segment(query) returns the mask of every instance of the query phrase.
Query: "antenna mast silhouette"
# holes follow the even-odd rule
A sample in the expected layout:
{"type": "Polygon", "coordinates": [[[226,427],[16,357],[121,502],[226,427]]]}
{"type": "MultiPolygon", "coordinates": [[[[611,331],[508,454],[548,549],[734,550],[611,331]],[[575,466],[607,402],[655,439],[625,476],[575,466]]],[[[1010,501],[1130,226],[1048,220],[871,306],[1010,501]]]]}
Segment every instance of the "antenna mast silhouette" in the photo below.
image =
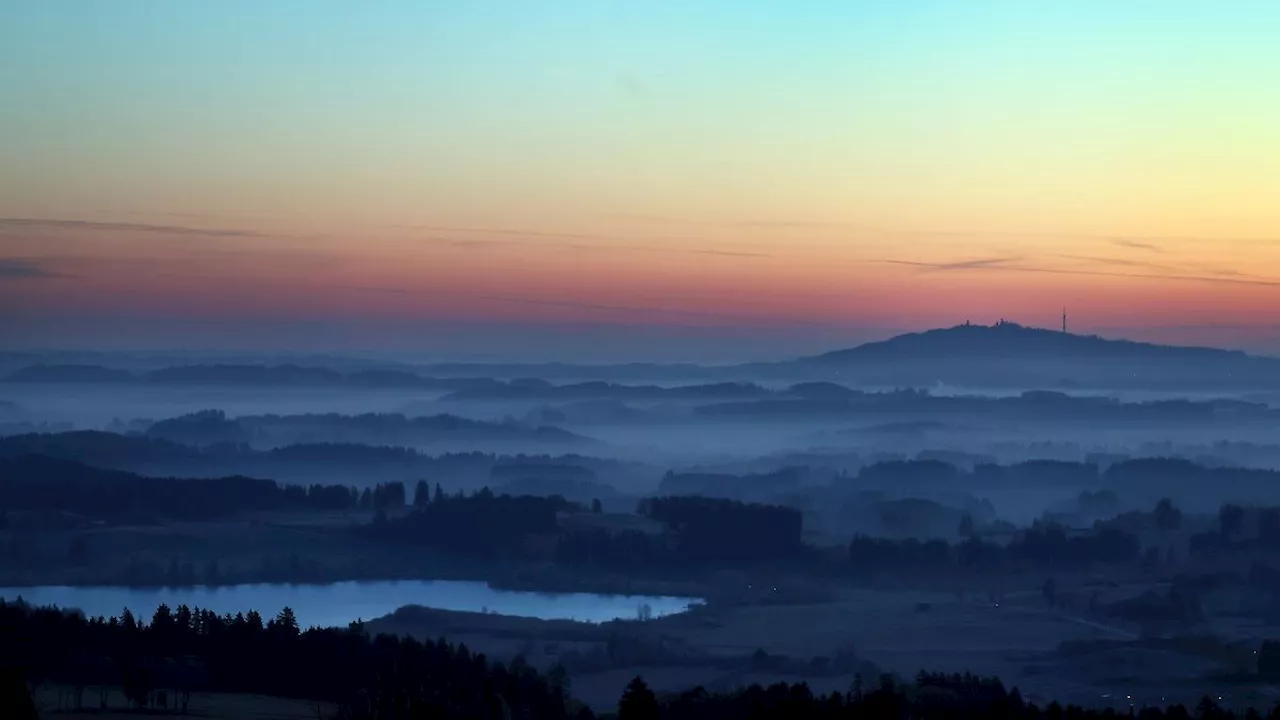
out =
{"type": "Polygon", "coordinates": [[[1067,335],[1068,331],[1068,317],[1065,305],[1063,309],[1062,320],[1062,333],[1067,335]]]}

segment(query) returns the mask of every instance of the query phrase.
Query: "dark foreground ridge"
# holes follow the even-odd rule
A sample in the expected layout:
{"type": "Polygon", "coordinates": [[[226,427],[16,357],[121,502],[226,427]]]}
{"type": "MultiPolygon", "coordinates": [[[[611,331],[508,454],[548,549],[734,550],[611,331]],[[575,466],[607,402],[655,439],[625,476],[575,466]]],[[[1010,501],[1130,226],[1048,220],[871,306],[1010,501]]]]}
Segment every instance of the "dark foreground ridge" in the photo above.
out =
{"type": "MultiPolygon", "coordinates": [[[[332,705],[336,719],[353,720],[380,718],[520,718],[588,720],[597,716],[572,698],[567,675],[558,665],[544,675],[518,659],[507,665],[445,641],[423,642],[386,635],[371,637],[358,622],[345,629],[300,629],[288,607],[266,622],[258,612],[222,616],[196,609],[159,607],[148,624],[126,611],[121,617],[88,619],[77,613],[0,601],[0,716],[14,720],[38,718],[30,686],[53,682],[70,690],[70,706],[109,712],[112,690],[121,690],[129,705],[141,711],[185,713],[194,692],[229,692],[309,699],[332,705]]],[[[659,697],[637,676],[618,699],[618,720],[708,720],[744,718],[790,720],[860,718],[1014,718],[1018,719],[1120,717],[1115,711],[1032,704],[994,678],[921,672],[909,683],[890,676],[851,679],[849,691],[817,696],[804,684],[753,685],[730,693],[710,693],[701,688],[659,697]]],[[[1259,710],[1231,711],[1206,698],[1196,707],[1142,708],[1135,716],[1146,719],[1198,717],[1208,720],[1264,717],[1259,710]]],[[[1270,643],[1264,646],[1260,669],[1274,671],[1280,663],[1280,647],[1270,643]]],[[[1266,717],[1280,719],[1280,707],[1266,717]]]]}

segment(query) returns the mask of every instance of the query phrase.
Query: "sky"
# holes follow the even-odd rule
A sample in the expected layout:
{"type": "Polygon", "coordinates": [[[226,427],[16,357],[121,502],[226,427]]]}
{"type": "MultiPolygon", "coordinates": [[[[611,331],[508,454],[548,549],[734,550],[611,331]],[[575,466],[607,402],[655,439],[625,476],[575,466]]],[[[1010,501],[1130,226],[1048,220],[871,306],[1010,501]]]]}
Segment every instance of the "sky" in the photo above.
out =
{"type": "Polygon", "coordinates": [[[204,349],[394,354],[439,359],[746,360],[828,350],[903,331],[1000,319],[1057,327],[1065,305],[1075,331],[1280,353],[1280,31],[1280,6],[1270,0],[903,1],[613,0],[415,2],[11,0],[0,8],[0,345],[13,348],[204,349]]]}

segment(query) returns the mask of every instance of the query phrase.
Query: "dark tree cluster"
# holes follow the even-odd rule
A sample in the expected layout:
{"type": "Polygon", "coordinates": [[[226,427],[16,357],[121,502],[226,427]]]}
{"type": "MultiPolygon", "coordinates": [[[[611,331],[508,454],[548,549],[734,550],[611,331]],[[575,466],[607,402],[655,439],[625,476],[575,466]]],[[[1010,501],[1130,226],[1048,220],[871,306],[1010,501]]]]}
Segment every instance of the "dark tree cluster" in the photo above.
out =
{"type": "MultiPolygon", "coordinates": [[[[945,540],[937,539],[923,541],[913,538],[898,540],[857,534],[851,541],[849,547],[849,560],[856,573],[873,574],[890,571],[920,572],[938,570],[961,562],[961,550],[972,543],[968,542],[953,546],[945,540]]],[[[996,546],[978,541],[979,547],[996,549],[996,546]]]]}
{"type": "Polygon", "coordinates": [[[1191,497],[1209,490],[1229,489],[1234,497],[1275,498],[1280,484],[1280,471],[1239,467],[1209,467],[1186,460],[1167,458],[1147,458],[1129,460],[1112,465],[1102,474],[1103,484],[1119,493],[1160,490],[1174,496],[1191,497]]]}
{"type": "Polygon", "coordinates": [[[557,539],[555,550],[555,562],[565,567],[591,571],[602,571],[649,575],[663,575],[675,570],[705,567],[704,563],[680,553],[676,544],[669,536],[633,531],[615,533],[597,528],[563,533],[557,539]]]}
{"type": "Polygon", "coordinates": [[[251,430],[233,419],[228,419],[222,410],[204,410],[154,423],[146,432],[147,436],[172,442],[191,445],[214,445],[221,444],[236,445],[247,444],[253,439],[251,430]]]}
{"type": "Polygon", "coordinates": [[[432,378],[401,370],[369,369],[345,373],[330,368],[290,364],[278,365],[204,364],[166,367],[137,375],[131,373],[94,366],[35,366],[23,369],[4,379],[51,382],[60,381],[133,382],[164,384],[279,386],[319,387],[464,389],[500,384],[495,380],[484,378],[432,378]]]}
{"type": "MultiPolygon", "coordinates": [[[[0,437],[0,457],[15,458],[31,455],[40,455],[62,460],[75,461],[102,468],[125,469],[132,467],[201,462],[209,459],[207,449],[199,449],[161,439],[91,430],[78,430],[58,433],[30,433],[0,437]]],[[[239,448],[219,448],[228,455],[239,448]]]]}
{"type": "Polygon", "coordinates": [[[370,413],[356,415],[329,414],[267,415],[241,416],[232,421],[250,436],[271,444],[308,443],[346,441],[378,445],[409,446],[441,440],[505,440],[574,441],[582,438],[567,431],[552,427],[529,427],[510,421],[497,422],[471,419],[449,414],[411,417],[402,414],[370,413]]]}
{"type": "Polygon", "coordinates": [[[938,460],[916,460],[914,461],[889,461],[871,464],[863,468],[858,476],[858,482],[869,487],[886,487],[923,486],[948,487],[953,486],[962,476],[960,469],[948,463],[938,460]]]}
{"type": "Polygon", "coordinates": [[[1203,609],[1199,598],[1200,594],[1194,584],[1176,580],[1169,589],[1162,593],[1152,590],[1147,591],[1136,597],[1124,599],[1101,608],[1108,615],[1130,621],[1156,633],[1165,632],[1187,624],[1204,620],[1203,609]]]}
{"type": "Polygon", "coordinates": [[[937,459],[893,460],[868,464],[845,481],[852,485],[865,488],[946,488],[955,487],[982,488],[992,492],[1007,488],[1034,486],[1051,486],[1092,491],[1104,488],[1117,495],[1162,495],[1179,498],[1203,497],[1229,488],[1232,495],[1260,498],[1280,498],[1280,471],[1231,467],[1210,467],[1182,459],[1166,458],[1121,459],[1110,464],[1103,471],[1097,463],[1050,460],[1035,460],[1007,465],[977,463],[968,472],[954,464],[937,459]]]}
{"type": "Polygon", "coordinates": [[[934,395],[924,389],[904,389],[886,392],[857,391],[831,383],[806,383],[752,397],[744,397],[697,407],[697,413],[705,415],[767,416],[796,415],[910,415],[939,417],[984,415],[1009,420],[1039,418],[1082,421],[1137,422],[1165,424],[1210,421],[1218,418],[1265,420],[1274,419],[1276,411],[1262,403],[1222,399],[1202,401],[1184,399],[1126,402],[1111,397],[1088,397],[1053,391],[1026,391],[1017,396],[997,397],[974,395],[934,395]]]}
{"type": "Polygon", "coordinates": [[[496,381],[485,384],[476,383],[472,387],[461,389],[446,397],[450,400],[491,400],[500,399],[579,400],[605,398],[627,400],[711,399],[769,397],[775,393],[756,384],[729,382],[668,387],[664,386],[621,384],[602,381],[589,381],[556,385],[541,379],[519,379],[508,382],[496,381]]]}
{"type": "Polygon", "coordinates": [[[404,517],[375,523],[364,531],[380,539],[395,542],[430,546],[461,555],[479,557],[500,557],[512,552],[525,537],[536,535],[555,535],[559,530],[557,512],[581,509],[558,496],[547,497],[498,495],[485,488],[473,494],[448,496],[438,486],[430,502],[415,503],[413,511],[404,517]]]}
{"type": "Polygon", "coordinates": [[[1111,563],[1118,564],[1135,562],[1139,558],[1141,546],[1137,538],[1116,528],[1105,527],[1085,534],[1069,535],[1066,529],[1058,525],[1048,524],[1031,528],[1016,536],[1005,549],[1015,559],[1024,560],[1042,566],[1066,565],[1075,566],[1099,563],[1111,563]]]}
{"type": "Polygon", "coordinates": [[[378,444],[310,441],[278,445],[269,450],[257,450],[247,444],[220,443],[186,444],[138,434],[97,431],[27,433],[0,437],[0,458],[16,458],[28,455],[42,455],[103,468],[131,471],[149,475],[175,475],[179,476],[240,475],[278,479],[284,478],[347,475],[379,480],[432,476],[447,477],[459,485],[499,484],[527,478],[572,479],[579,482],[589,476],[636,477],[649,471],[646,466],[577,455],[503,455],[475,452],[428,455],[407,447],[387,445],[393,438],[381,437],[372,440],[378,444]],[[576,468],[574,478],[564,478],[558,468],[576,468]],[[519,473],[500,468],[518,468],[519,473]]]}
{"type": "Polygon", "coordinates": [[[982,464],[976,467],[972,474],[975,480],[994,486],[1005,485],[1014,486],[1031,482],[1046,485],[1073,487],[1096,487],[1105,485],[1101,481],[1101,474],[1097,465],[1089,462],[1073,462],[1044,459],[1035,459],[1009,465],[982,464]]]}
{"type": "Polygon", "coordinates": [[[582,483],[594,482],[597,478],[596,473],[589,468],[578,465],[552,461],[540,462],[522,458],[495,464],[490,471],[490,479],[495,485],[520,481],[532,478],[547,480],[582,483]]]}
{"type": "Polygon", "coordinates": [[[1264,554],[1270,555],[1280,551],[1280,508],[1268,507],[1248,509],[1234,504],[1224,504],[1218,512],[1218,527],[1189,537],[1189,552],[1194,556],[1209,556],[1244,551],[1260,551],[1264,554]]]}
{"type": "Polygon", "coordinates": [[[941,539],[922,541],[912,538],[900,540],[859,535],[854,537],[849,546],[849,559],[857,573],[872,573],[892,571],[912,573],[959,566],[974,569],[1003,569],[1018,564],[1030,565],[1041,568],[1078,567],[1094,564],[1122,564],[1136,562],[1140,556],[1141,547],[1137,537],[1114,528],[1102,528],[1097,531],[1071,536],[1064,527],[1053,524],[1044,524],[1030,528],[1017,535],[1006,545],[988,542],[974,535],[955,545],[941,539]]]}
{"type": "Polygon", "coordinates": [[[147,424],[141,423],[142,437],[200,448],[219,446],[237,447],[253,443],[271,446],[352,442],[373,445],[409,446],[443,440],[516,440],[573,441],[583,439],[563,429],[552,427],[530,427],[511,421],[489,421],[469,419],[454,415],[414,416],[385,413],[350,415],[336,413],[279,415],[274,414],[227,417],[223,410],[208,409],[147,424]]]}
{"type": "Polygon", "coordinates": [[[1258,653],[1258,674],[1265,680],[1271,682],[1280,682],[1280,641],[1270,640],[1262,643],[1258,653]]]}
{"type": "Polygon", "coordinates": [[[1183,516],[1182,512],[1167,498],[1163,498],[1157,504],[1152,512],[1152,516],[1157,528],[1163,531],[1174,531],[1180,528],[1182,522],[1183,516]]]}
{"type": "Polygon", "coordinates": [[[659,493],[666,495],[686,496],[699,495],[718,497],[752,497],[761,498],[774,497],[798,489],[808,473],[808,468],[796,467],[786,467],[773,472],[763,473],[739,474],[712,472],[667,472],[660,482],[659,493]]]}
{"type": "Polygon", "coordinates": [[[257,612],[229,616],[196,609],[159,607],[148,624],[125,611],[120,618],[85,618],[81,614],[0,601],[0,668],[4,668],[0,718],[24,717],[7,711],[31,702],[25,682],[53,681],[76,689],[75,705],[84,706],[86,689],[97,690],[99,710],[109,710],[106,689],[117,688],[139,709],[185,709],[191,691],[251,693],[337,703],[346,718],[571,718],[564,690],[526,666],[506,666],[444,641],[422,642],[385,635],[370,639],[357,623],[348,629],[300,629],[288,607],[266,622],[257,612]]]}
{"type": "Polygon", "coordinates": [[[675,537],[679,552],[694,561],[736,563],[778,559],[793,556],[802,549],[802,515],[794,508],[696,496],[665,496],[641,499],[638,508],[639,514],[664,523],[675,537]]]}
{"type": "Polygon", "coordinates": [[[381,483],[371,488],[366,487],[360,494],[358,504],[361,509],[372,510],[389,510],[402,509],[406,504],[406,490],[404,482],[396,481],[387,483],[381,483]]]}
{"type": "Polygon", "coordinates": [[[272,481],[242,477],[207,479],[188,479],[149,477],[118,471],[97,469],[78,463],[37,456],[0,460],[0,503],[8,512],[50,514],[69,513],[89,518],[108,520],[134,520],[142,518],[164,518],[193,520],[215,518],[248,511],[290,509],[338,509],[355,507],[358,497],[353,489],[341,486],[281,486],[272,481]]]}

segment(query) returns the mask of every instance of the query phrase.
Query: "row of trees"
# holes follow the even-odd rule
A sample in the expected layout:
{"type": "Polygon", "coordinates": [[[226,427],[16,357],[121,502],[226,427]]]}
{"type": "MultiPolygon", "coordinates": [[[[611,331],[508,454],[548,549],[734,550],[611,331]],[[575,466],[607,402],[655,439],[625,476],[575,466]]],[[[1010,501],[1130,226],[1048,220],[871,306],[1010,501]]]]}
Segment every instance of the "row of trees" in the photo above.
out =
{"type": "MultiPolygon", "coordinates": [[[[693,496],[646,498],[639,503],[640,514],[665,524],[666,532],[613,531],[597,528],[561,532],[556,513],[582,509],[561,498],[496,495],[486,489],[469,496],[430,494],[425,483],[419,484],[415,511],[404,518],[377,522],[366,531],[386,540],[434,546],[451,552],[494,558],[508,555],[531,536],[555,537],[554,559],[564,566],[578,569],[663,573],[719,567],[741,567],[780,561],[806,561],[814,558],[802,542],[802,514],[791,508],[693,496]]],[[[1008,544],[991,543],[973,534],[962,542],[903,540],[857,536],[849,544],[849,558],[856,572],[936,569],[946,565],[993,569],[1020,563],[1040,567],[1077,567],[1092,564],[1136,563],[1142,554],[1138,538],[1114,527],[1102,526],[1090,532],[1074,534],[1058,524],[1042,523],[1017,534],[1008,544]]]]}
{"type": "Polygon", "coordinates": [[[452,439],[571,441],[581,439],[571,433],[554,427],[528,427],[514,422],[475,420],[454,415],[414,416],[386,413],[345,414],[251,415],[228,419],[219,411],[205,411],[156,423],[148,430],[147,435],[194,445],[251,442],[273,445],[293,443],[335,442],[355,442],[379,445],[412,446],[422,443],[452,439]]]}
{"type": "MultiPolygon", "coordinates": [[[[0,505],[9,513],[69,513],[97,519],[118,520],[150,517],[195,520],[226,516],[241,512],[268,510],[344,510],[348,509],[389,510],[404,508],[408,500],[405,483],[396,480],[361,489],[344,485],[281,485],[272,481],[238,476],[219,478],[160,478],[92,467],[80,463],[33,455],[0,460],[0,505]]],[[[425,507],[433,496],[426,481],[419,481],[413,503],[425,507]]],[[[434,497],[444,497],[437,483],[434,497]]]]}
{"type": "Polygon", "coordinates": [[[79,463],[40,456],[25,456],[11,459],[0,459],[0,506],[13,513],[59,514],[69,513],[89,518],[109,520],[134,520],[142,518],[166,518],[190,520],[210,519],[247,511],[268,510],[340,509],[357,506],[360,495],[355,489],[342,486],[282,486],[272,481],[237,476],[211,479],[187,479],[152,477],[90,467],[79,463]]]}
{"type": "Polygon", "coordinates": [[[1274,499],[1280,492],[1280,471],[1237,467],[1211,467],[1176,458],[1121,459],[1103,469],[1096,463],[1049,460],[1034,460],[1007,465],[981,463],[968,470],[938,459],[898,460],[870,464],[847,478],[846,482],[869,488],[951,487],[985,488],[991,490],[1032,486],[1053,486],[1086,489],[1107,488],[1116,493],[1133,495],[1165,493],[1175,496],[1204,496],[1206,492],[1230,488],[1232,495],[1274,499]]]}
{"type": "Polygon", "coordinates": [[[1060,525],[1043,523],[1018,534],[1006,545],[988,542],[975,535],[955,544],[942,539],[922,541],[912,538],[903,540],[857,535],[849,544],[849,560],[856,573],[875,573],[889,571],[909,573],[958,566],[979,569],[1003,568],[1020,563],[1043,568],[1077,567],[1092,564],[1120,564],[1136,562],[1142,552],[1137,537],[1114,528],[1103,528],[1090,533],[1073,535],[1060,525]]]}
{"type": "Polygon", "coordinates": [[[588,571],[603,571],[652,576],[676,573],[688,569],[702,569],[704,565],[702,558],[682,555],[673,539],[668,536],[637,531],[614,533],[604,529],[591,529],[564,533],[558,537],[554,553],[555,563],[567,568],[588,571]]]}
{"type": "MultiPolygon", "coordinates": [[[[478,718],[522,717],[555,719],[575,716],[563,689],[526,666],[508,667],[445,641],[423,642],[383,635],[371,639],[357,623],[348,629],[300,629],[288,608],[267,622],[255,612],[230,616],[181,607],[175,611],[162,605],[147,624],[126,612],[119,618],[87,618],[77,613],[0,602],[0,668],[7,670],[0,679],[0,718],[34,717],[24,683],[12,681],[18,675],[35,684],[45,680],[76,688],[76,704],[83,704],[87,688],[120,688],[138,708],[155,707],[163,696],[175,698],[177,707],[192,690],[252,693],[338,703],[347,718],[403,717],[478,718]]],[[[105,706],[107,694],[102,692],[99,702],[105,706]]]]}
{"type": "MultiPolygon", "coordinates": [[[[507,557],[529,546],[531,538],[545,538],[547,551],[554,547],[554,559],[570,568],[643,571],[666,571],[714,566],[740,566],[800,557],[803,553],[801,512],[790,508],[695,496],[650,498],[640,501],[640,513],[665,525],[665,532],[649,533],[635,531],[613,532],[600,528],[563,532],[557,514],[564,512],[581,512],[586,509],[561,497],[499,495],[486,488],[471,494],[445,495],[437,485],[433,493],[425,480],[416,486],[412,513],[396,518],[380,515],[363,531],[385,541],[430,546],[461,555],[494,559],[507,557]]],[[[601,512],[597,501],[592,511],[601,512]]]]}
{"type": "MultiPolygon", "coordinates": [[[[766,687],[757,684],[728,693],[709,693],[701,687],[660,699],[639,676],[628,685],[619,703],[617,720],[839,720],[870,718],[889,720],[926,719],[949,720],[987,719],[996,720],[1077,720],[1130,717],[1141,720],[1186,719],[1214,720],[1262,720],[1262,713],[1254,709],[1228,711],[1206,696],[1192,711],[1184,706],[1148,707],[1122,714],[1112,709],[1094,709],[1054,702],[1042,707],[1027,702],[1016,689],[1009,690],[997,679],[964,674],[921,673],[909,684],[884,675],[873,686],[856,677],[849,691],[823,695],[814,693],[806,684],[776,684],[766,687]]],[[[1267,720],[1280,720],[1280,706],[1266,715],[1267,720]]]]}
{"type": "Polygon", "coordinates": [[[558,496],[549,497],[497,495],[485,488],[470,495],[459,494],[450,496],[437,489],[428,502],[425,483],[421,483],[415,493],[414,511],[401,518],[391,519],[381,518],[364,530],[378,539],[394,542],[430,546],[464,556],[496,558],[510,554],[528,536],[553,535],[559,532],[557,512],[582,509],[558,496]]]}
{"type": "Polygon", "coordinates": [[[1280,681],[1280,641],[1269,640],[1262,643],[1258,653],[1258,673],[1264,680],[1275,683],[1280,681]]]}
{"type": "Polygon", "coordinates": [[[794,556],[802,547],[802,514],[794,508],[696,496],[666,496],[642,499],[638,507],[639,514],[664,523],[675,539],[678,552],[693,561],[734,563],[766,561],[794,556]]]}
{"type": "Polygon", "coordinates": [[[1229,503],[1220,508],[1217,527],[1191,536],[1189,540],[1189,552],[1194,556],[1211,556],[1238,551],[1261,550],[1269,553],[1280,550],[1280,507],[1248,508],[1229,503]]]}
{"type": "Polygon", "coordinates": [[[663,523],[666,531],[658,533],[630,530],[615,532],[602,528],[581,529],[558,535],[554,553],[555,562],[569,568],[668,576],[681,576],[711,568],[745,567],[782,561],[795,562],[810,557],[802,540],[802,515],[792,508],[697,496],[665,496],[641,500],[638,509],[640,514],[663,523]]]}
{"type": "Polygon", "coordinates": [[[578,468],[586,474],[637,477],[636,472],[647,472],[642,465],[607,459],[569,454],[498,454],[475,451],[426,454],[408,447],[387,445],[395,439],[386,436],[367,444],[317,441],[317,436],[305,442],[287,443],[273,440],[271,450],[255,450],[249,445],[223,442],[192,445],[136,434],[136,430],[122,423],[119,432],[90,431],[38,432],[0,437],[0,457],[15,458],[27,455],[44,455],[59,459],[82,462],[91,466],[152,474],[237,474],[273,478],[344,474],[371,476],[381,480],[415,477],[447,477],[458,484],[499,483],[529,477],[557,478],[570,468],[578,468]]]}

